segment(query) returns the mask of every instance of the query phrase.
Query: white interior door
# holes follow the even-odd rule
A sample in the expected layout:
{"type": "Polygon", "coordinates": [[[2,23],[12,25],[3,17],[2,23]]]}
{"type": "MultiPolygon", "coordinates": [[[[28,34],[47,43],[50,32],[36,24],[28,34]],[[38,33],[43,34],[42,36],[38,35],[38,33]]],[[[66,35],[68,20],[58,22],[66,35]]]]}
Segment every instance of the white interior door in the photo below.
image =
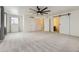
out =
{"type": "Polygon", "coordinates": [[[61,16],[60,19],[60,33],[69,34],[69,16],[67,15],[63,16],[61,16]]]}
{"type": "Polygon", "coordinates": [[[19,21],[18,17],[11,17],[11,32],[19,32],[19,21]]]}

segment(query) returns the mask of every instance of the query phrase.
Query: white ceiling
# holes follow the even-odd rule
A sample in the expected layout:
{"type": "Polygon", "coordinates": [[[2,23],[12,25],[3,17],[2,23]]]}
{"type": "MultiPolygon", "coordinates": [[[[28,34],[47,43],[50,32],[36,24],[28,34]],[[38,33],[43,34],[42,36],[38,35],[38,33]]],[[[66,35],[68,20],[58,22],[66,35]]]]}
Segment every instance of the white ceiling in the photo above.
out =
{"type": "MultiPolygon", "coordinates": [[[[36,6],[5,6],[4,9],[5,7],[5,12],[18,15],[29,14],[33,12],[34,11],[28,10],[31,9],[29,8],[36,9],[36,6]]],[[[65,12],[72,12],[70,11],[78,10],[79,8],[79,6],[48,6],[48,9],[51,10],[50,14],[55,14],[53,15],[65,12]]],[[[40,8],[44,8],[46,6],[40,6],[40,8]]]]}

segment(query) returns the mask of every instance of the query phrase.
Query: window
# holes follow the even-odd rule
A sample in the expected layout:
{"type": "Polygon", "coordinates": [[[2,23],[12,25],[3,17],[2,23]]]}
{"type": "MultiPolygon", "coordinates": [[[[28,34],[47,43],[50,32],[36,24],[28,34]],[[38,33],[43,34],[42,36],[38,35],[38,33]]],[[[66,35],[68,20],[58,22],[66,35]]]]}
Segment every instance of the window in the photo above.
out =
{"type": "Polygon", "coordinates": [[[18,24],[18,17],[11,17],[11,24],[18,24]]]}

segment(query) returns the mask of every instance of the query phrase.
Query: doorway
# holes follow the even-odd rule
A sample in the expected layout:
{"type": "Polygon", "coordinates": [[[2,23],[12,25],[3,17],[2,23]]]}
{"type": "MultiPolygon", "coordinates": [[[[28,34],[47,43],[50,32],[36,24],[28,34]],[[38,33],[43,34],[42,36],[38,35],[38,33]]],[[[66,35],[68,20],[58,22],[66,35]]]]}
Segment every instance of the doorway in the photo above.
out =
{"type": "Polygon", "coordinates": [[[53,29],[54,32],[59,32],[59,27],[60,23],[59,16],[55,16],[54,18],[53,29]]]}
{"type": "Polygon", "coordinates": [[[10,17],[10,32],[13,32],[11,33],[15,32],[19,32],[19,18],[17,17],[10,17]]]}
{"type": "Polygon", "coordinates": [[[36,26],[36,31],[44,31],[44,18],[38,18],[35,20],[36,26]]]}

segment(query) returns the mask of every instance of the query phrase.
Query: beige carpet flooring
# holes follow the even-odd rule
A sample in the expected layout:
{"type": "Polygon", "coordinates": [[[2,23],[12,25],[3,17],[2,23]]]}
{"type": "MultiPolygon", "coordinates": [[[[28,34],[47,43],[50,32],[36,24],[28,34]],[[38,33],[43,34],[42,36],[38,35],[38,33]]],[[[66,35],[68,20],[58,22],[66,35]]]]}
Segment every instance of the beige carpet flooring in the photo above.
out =
{"type": "Polygon", "coordinates": [[[79,50],[79,37],[64,35],[56,33],[42,32],[29,32],[27,33],[11,33],[7,34],[4,40],[2,41],[0,41],[0,52],[78,52],[79,50]]]}

